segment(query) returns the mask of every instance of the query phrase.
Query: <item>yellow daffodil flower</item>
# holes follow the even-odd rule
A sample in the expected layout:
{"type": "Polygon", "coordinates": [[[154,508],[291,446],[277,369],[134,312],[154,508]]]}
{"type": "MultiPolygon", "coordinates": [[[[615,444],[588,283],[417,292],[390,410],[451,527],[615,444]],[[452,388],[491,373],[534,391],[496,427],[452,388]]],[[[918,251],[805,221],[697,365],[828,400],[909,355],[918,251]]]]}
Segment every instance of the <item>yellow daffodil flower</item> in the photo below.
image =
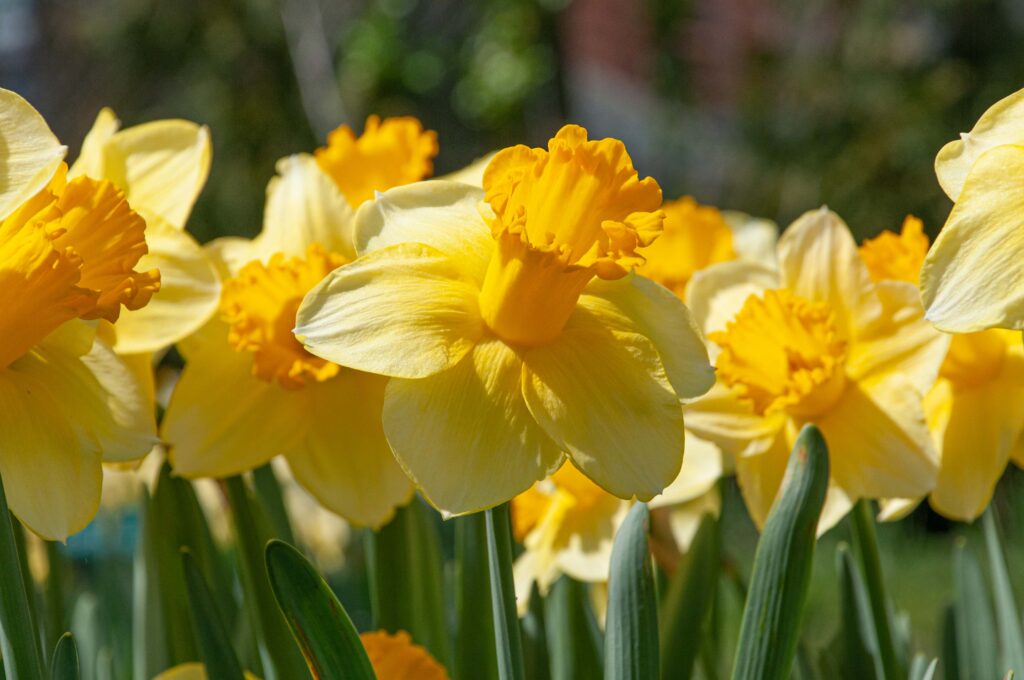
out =
{"type": "Polygon", "coordinates": [[[955,203],[946,223],[926,257],[921,273],[921,290],[927,318],[940,329],[952,332],[969,333],[989,328],[1024,329],[1024,197],[1019,190],[1018,181],[1024,174],[1024,89],[996,103],[983,114],[971,131],[944,146],[937,155],[935,169],[942,188],[955,203]]]}
{"type": "Polygon", "coordinates": [[[159,289],[162,275],[155,269],[141,269],[140,262],[147,251],[146,223],[112,182],[85,176],[69,178],[63,160],[66,151],[31,105],[12,91],[0,90],[0,349],[0,470],[11,510],[32,530],[49,539],[62,539],[84,527],[96,513],[100,499],[103,461],[125,461],[145,455],[156,441],[153,411],[145,408],[144,387],[111,347],[112,339],[99,322],[116,322],[124,309],[141,309],[159,289]]]}
{"type": "Polygon", "coordinates": [[[622,143],[613,139],[589,141],[582,127],[565,126],[544,150],[518,146],[500,151],[487,166],[481,189],[437,180],[394,189],[357,211],[355,232],[358,260],[335,271],[308,294],[299,309],[296,333],[311,353],[331,362],[390,377],[384,396],[383,428],[399,462],[433,504],[448,515],[478,511],[514,497],[559,468],[567,454],[585,475],[615,496],[650,500],[676,478],[682,461],[684,432],[680,399],[701,395],[714,382],[705,347],[684,305],[668,290],[629,271],[644,260],[636,250],[651,243],[662,230],[661,191],[652,178],[640,180],[622,143]]]}
{"type": "MultiPolygon", "coordinates": [[[[935,384],[926,396],[924,404],[940,461],[936,486],[928,496],[934,510],[952,519],[967,521],[977,518],[985,509],[1013,451],[1024,444],[1024,352],[1018,333],[997,329],[954,335],[935,384]]],[[[908,216],[899,235],[887,231],[863,244],[860,251],[874,280],[904,280],[916,285],[929,243],[919,219],[908,216]]],[[[916,503],[904,503],[886,507],[887,513],[896,518],[902,509],[909,510],[916,503]]]]}
{"type": "Polygon", "coordinates": [[[825,530],[845,514],[855,499],[921,496],[932,490],[936,477],[936,456],[925,421],[921,399],[934,382],[949,341],[923,320],[916,290],[911,284],[895,281],[873,282],[848,229],[839,217],[824,208],[805,214],[786,230],[778,244],[778,269],[741,261],[719,264],[693,275],[687,299],[711,342],[720,381],[708,396],[688,406],[688,426],[735,456],[737,477],[752,518],[761,526],[778,491],[794,437],[804,423],[813,422],[821,429],[829,446],[832,480],[820,528],[825,530]]]}
{"type": "Polygon", "coordinates": [[[413,487],[391,453],[380,424],[386,379],[308,353],[292,334],[297,309],[304,295],[335,269],[354,258],[352,207],[393,183],[423,179],[408,168],[427,174],[436,145],[432,132],[425,132],[413,119],[390,119],[379,123],[372,117],[363,136],[354,142],[346,127],[332,134],[330,145],[315,157],[304,153],[280,160],[277,176],[268,183],[263,230],[255,239],[228,238],[213,242],[208,249],[225,278],[219,316],[179,346],[188,361],[166,410],[162,434],[171,447],[169,456],[176,473],[190,478],[229,476],[260,465],[283,454],[297,480],[327,508],[358,525],[377,527],[388,521],[397,506],[409,500],[413,487]],[[358,182],[375,177],[371,190],[358,182]]]}

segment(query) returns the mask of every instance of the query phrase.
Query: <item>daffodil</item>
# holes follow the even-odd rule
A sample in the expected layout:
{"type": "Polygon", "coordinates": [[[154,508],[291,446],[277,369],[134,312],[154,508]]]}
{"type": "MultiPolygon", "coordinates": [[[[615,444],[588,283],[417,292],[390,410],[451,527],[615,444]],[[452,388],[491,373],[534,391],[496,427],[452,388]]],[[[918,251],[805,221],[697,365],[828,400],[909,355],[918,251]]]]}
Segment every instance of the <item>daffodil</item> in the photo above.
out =
{"type": "MultiPolygon", "coordinates": [[[[929,425],[941,461],[936,485],[929,495],[931,507],[949,518],[968,521],[977,518],[988,504],[1013,451],[1024,443],[1024,350],[1018,333],[998,328],[978,332],[954,335],[936,381],[924,400],[929,425]]],[[[887,231],[863,244],[860,251],[874,280],[902,280],[916,285],[929,243],[919,219],[908,216],[899,235],[887,231]]],[[[913,502],[886,506],[888,513],[898,516],[900,508],[909,509],[913,502]]]]}
{"type": "Polygon", "coordinates": [[[84,527],[96,513],[100,499],[103,461],[124,461],[145,455],[156,441],[152,411],[145,408],[144,387],[111,348],[111,339],[99,322],[115,322],[125,309],[141,309],[161,286],[159,270],[140,270],[140,261],[146,253],[145,222],[112,182],[84,176],[69,178],[63,161],[66,151],[31,105],[12,91],[0,90],[0,359],[0,470],[11,510],[31,529],[45,538],[62,539],[84,527]]]}
{"type": "Polygon", "coordinates": [[[426,177],[436,146],[433,132],[425,132],[414,119],[369,120],[363,135],[356,140],[345,127],[331,134],[329,146],[313,156],[304,153],[280,160],[277,176],[268,183],[263,229],[255,239],[228,238],[213,242],[208,249],[225,278],[218,316],[179,346],[188,361],[167,408],[161,434],[171,447],[169,457],[176,473],[190,478],[231,476],[260,465],[278,455],[284,456],[297,480],[327,508],[358,525],[381,526],[411,494],[413,487],[393,457],[382,430],[381,411],[387,379],[309,354],[292,334],[296,311],[305,294],[333,271],[354,258],[352,208],[372,202],[373,192],[426,177]]]}
{"type": "Polygon", "coordinates": [[[1024,89],[996,103],[984,113],[970,132],[945,145],[936,156],[935,169],[942,188],[955,204],[944,226],[928,254],[921,272],[921,290],[927,318],[939,328],[949,332],[971,333],[989,328],[1024,329],[1024,196],[1019,190],[1018,181],[1024,174],[1024,89]]]}
{"type": "Polygon", "coordinates": [[[298,312],[297,335],[312,354],[342,365],[389,377],[384,396],[383,427],[395,456],[432,504],[448,514],[471,513],[510,499],[559,468],[568,455],[584,475],[615,496],[650,500],[676,478],[682,461],[684,432],[680,399],[701,395],[714,381],[705,348],[686,308],[670,291],[629,271],[644,261],[636,249],[650,244],[662,230],[661,190],[652,178],[640,179],[622,143],[613,139],[589,141],[582,127],[566,126],[542,149],[518,146],[499,151],[485,170],[482,189],[437,180],[389,190],[356,215],[356,261],[335,271],[307,295],[298,312]]]}
{"type": "Polygon", "coordinates": [[[922,398],[934,382],[949,341],[923,320],[916,290],[911,284],[895,281],[873,282],[844,222],[825,208],[807,213],[790,226],[778,242],[778,269],[741,261],[720,263],[694,275],[687,298],[710,341],[720,381],[708,396],[688,406],[688,422],[692,430],[735,456],[737,478],[751,515],[761,525],[778,491],[794,437],[804,423],[813,422],[821,429],[829,446],[832,480],[821,524],[823,530],[841,518],[857,498],[915,497],[930,492],[936,479],[937,457],[925,421],[922,398]]]}

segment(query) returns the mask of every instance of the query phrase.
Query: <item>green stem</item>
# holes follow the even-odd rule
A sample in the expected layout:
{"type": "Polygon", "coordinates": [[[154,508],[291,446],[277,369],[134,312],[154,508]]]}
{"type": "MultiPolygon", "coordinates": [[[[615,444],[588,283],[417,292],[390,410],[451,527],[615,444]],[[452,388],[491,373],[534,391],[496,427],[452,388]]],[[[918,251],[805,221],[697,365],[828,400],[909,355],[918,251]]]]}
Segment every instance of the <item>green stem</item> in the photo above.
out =
{"type": "Polygon", "coordinates": [[[36,629],[34,625],[29,604],[29,595],[25,589],[19,553],[12,523],[13,519],[8,510],[6,496],[0,479],[0,649],[3,655],[5,674],[8,680],[41,680],[43,676],[43,664],[36,629]]]}
{"type": "Polygon", "coordinates": [[[54,649],[66,631],[64,602],[65,594],[64,580],[66,563],[58,543],[51,541],[46,541],[46,547],[48,562],[48,573],[45,585],[46,629],[46,635],[47,649],[54,649]]]}
{"type": "Polygon", "coordinates": [[[855,542],[865,578],[865,583],[868,593],[871,611],[878,639],[880,657],[887,680],[895,680],[905,675],[900,670],[895,650],[890,621],[887,596],[885,592],[883,575],[872,509],[868,500],[862,499],[856,503],[851,514],[855,542]]]}
{"type": "Polygon", "coordinates": [[[509,507],[507,503],[485,511],[489,569],[491,585],[491,597],[499,675],[500,680],[523,680],[524,676],[522,647],[512,573],[512,543],[509,507]]]}
{"type": "Polygon", "coordinates": [[[253,481],[256,493],[266,509],[275,531],[276,537],[292,545],[296,544],[290,520],[286,508],[280,483],[270,463],[267,463],[253,470],[253,481]]]}

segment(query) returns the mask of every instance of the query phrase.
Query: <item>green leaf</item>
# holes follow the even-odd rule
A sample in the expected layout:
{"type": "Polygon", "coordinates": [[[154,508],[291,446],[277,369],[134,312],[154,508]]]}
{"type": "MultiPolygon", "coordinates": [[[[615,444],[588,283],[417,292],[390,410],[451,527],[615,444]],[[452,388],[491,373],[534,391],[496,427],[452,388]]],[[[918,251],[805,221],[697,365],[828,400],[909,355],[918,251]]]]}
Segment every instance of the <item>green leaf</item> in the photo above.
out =
{"type": "Polygon", "coordinates": [[[596,678],[602,676],[602,635],[590,605],[587,585],[567,576],[561,576],[553,585],[544,603],[547,636],[552,680],[573,680],[577,678],[596,678]]]}
{"type": "Polygon", "coordinates": [[[780,495],[771,509],[756,550],[748,597],[741,626],[740,639],[732,676],[734,680],[757,680],[789,677],[797,645],[810,579],[816,540],[816,529],[828,486],[829,472],[828,450],[819,430],[811,424],[801,431],[789,460],[780,495]]]}
{"type": "Polygon", "coordinates": [[[43,676],[43,664],[35,626],[30,612],[29,595],[26,591],[13,525],[14,518],[9,512],[2,481],[0,479],[0,646],[7,680],[41,680],[43,676]]]}
{"type": "Polygon", "coordinates": [[[357,632],[348,615],[327,584],[310,563],[294,547],[274,539],[266,547],[266,566],[274,596],[313,675],[318,680],[375,680],[376,676],[357,632]]]}
{"type": "Polygon", "coordinates": [[[485,518],[492,611],[499,678],[503,680],[524,680],[524,671],[521,637],[516,604],[512,571],[512,542],[508,502],[485,511],[485,518]]]}
{"type": "Polygon", "coordinates": [[[659,670],[658,612],[651,558],[648,549],[649,511],[645,503],[635,503],[614,538],[609,575],[604,659],[605,663],[604,678],[612,680],[646,680],[657,677],[659,670]]]}
{"type": "Polygon", "coordinates": [[[488,564],[485,513],[475,513],[450,520],[455,523],[455,549],[456,613],[457,621],[453,676],[457,680],[495,680],[498,676],[494,636],[493,619],[490,596],[490,582],[488,564]]]}
{"type": "Polygon", "coordinates": [[[961,680],[981,680],[998,677],[999,673],[996,666],[996,636],[990,597],[978,563],[961,538],[954,550],[954,576],[955,582],[954,601],[955,641],[959,666],[958,673],[961,680]]]}
{"type": "Polygon", "coordinates": [[[159,561],[160,557],[159,545],[161,533],[150,496],[143,486],[139,502],[140,520],[139,537],[133,562],[132,644],[133,678],[147,680],[173,665],[170,658],[163,612],[163,598],[161,594],[159,561]]]}
{"type": "Polygon", "coordinates": [[[65,631],[67,624],[65,610],[66,586],[68,570],[67,561],[59,544],[53,541],[45,541],[48,567],[44,590],[45,620],[45,639],[47,643],[47,648],[57,645],[65,631]]]}
{"type": "Polygon", "coordinates": [[[58,640],[54,650],[50,667],[50,680],[79,680],[80,674],[78,651],[72,633],[64,633],[58,640]]]}
{"type": "Polygon", "coordinates": [[[913,657],[908,677],[908,680],[933,680],[938,664],[938,659],[936,658],[928,662],[926,657],[922,654],[918,654],[913,657]]]}
{"type": "Polygon", "coordinates": [[[942,633],[942,650],[943,676],[945,680],[962,680],[959,672],[960,662],[958,658],[956,613],[954,605],[948,605],[944,610],[942,633]]]}
{"type": "Polygon", "coordinates": [[[685,561],[680,563],[670,581],[666,595],[663,599],[659,623],[661,627],[661,678],[687,680],[692,676],[695,663],[705,637],[702,633],[712,610],[717,590],[717,582],[720,569],[720,543],[717,517],[707,513],[702,519],[685,561]]]}
{"type": "Polygon", "coordinates": [[[290,680],[307,677],[306,666],[299,651],[289,638],[289,627],[277,606],[265,566],[264,550],[270,537],[269,521],[261,514],[260,506],[255,504],[245,483],[241,476],[234,476],[223,480],[232,512],[233,525],[239,556],[239,568],[244,595],[244,602],[260,648],[264,680],[290,680]]]}
{"type": "Polygon", "coordinates": [[[837,547],[837,568],[840,584],[840,622],[838,660],[838,669],[841,677],[850,680],[871,680],[882,676],[884,672],[878,650],[878,642],[866,589],[858,567],[846,544],[842,543],[837,547]]]}
{"type": "Polygon", "coordinates": [[[193,555],[186,549],[182,549],[181,557],[195,633],[198,637],[208,676],[226,680],[244,680],[243,672],[231,644],[230,639],[221,614],[218,610],[212,594],[193,555]]]}
{"type": "Polygon", "coordinates": [[[397,510],[393,520],[378,531],[367,533],[370,591],[375,627],[392,633],[403,630],[409,633],[414,642],[423,646],[440,662],[447,667],[450,656],[445,620],[442,569],[439,531],[433,511],[415,497],[410,504],[397,510]]]}
{"type": "Polygon", "coordinates": [[[262,506],[266,511],[273,528],[275,536],[291,544],[296,544],[291,524],[285,505],[281,487],[271,463],[269,462],[253,470],[253,483],[256,494],[262,506]]]}
{"type": "Polygon", "coordinates": [[[544,612],[544,602],[535,583],[530,593],[527,610],[521,620],[521,624],[524,658],[524,675],[531,680],[550,680],[550,661],[547,648],[547,629],[544,612]]]}
{"type": "Polygon", "coordinates": [[[1014,593],[1010,582],[1006,558],[1003,548],[1003,543],[995,519],[991,505],[983,515],[983,525],[991,576],[995,597],[995,612],[1000,644],[1000,665],[1002,669],[1024,670],[1024,639],[1014,593]]]}

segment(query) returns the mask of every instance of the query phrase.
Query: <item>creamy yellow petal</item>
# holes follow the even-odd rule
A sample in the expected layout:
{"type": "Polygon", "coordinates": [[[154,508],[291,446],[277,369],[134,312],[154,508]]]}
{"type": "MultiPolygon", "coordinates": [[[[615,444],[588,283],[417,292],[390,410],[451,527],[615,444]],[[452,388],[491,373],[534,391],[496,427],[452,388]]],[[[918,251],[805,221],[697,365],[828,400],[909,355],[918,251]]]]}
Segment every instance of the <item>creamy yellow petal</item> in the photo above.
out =
{"type": "Polygon", "coordinates": [[[212,152],[209,129],[186,120],[166,119],[131,127],[112,135],[104,146],[104,168],[102,177],[111,180],[124,191],[131,206],[148,219],[156,215],[178,229],[183,228],[208,176],[212,152]]]}
{"type": "Polygon", "coordinates": [[[685,434],[685,454],[679,475],[662,493],[650,501],[650,507],[654,508],[690,502],[704,495],[713,488],[723,473],[722,454],[720,450],[715,444],[699,437],[687,430],[685,434]]]}
{"type": "Polygon", "coordinates": [[[854,341],[850,344],[846,367],[847,374],[855,380],[876,378],[887,373],[900,372],[908,377],[920,393],[925,393],[934,382],[949,346],[950,336],[937,331],[924,318],[918,290],[911,284],[898,281],[883,281],[876,285],[881,308],[878,316],[867,320],[857,331],[854,341]]]}
{"type": "Polygon", "coordinates": [[[481,189],[457,183],[436,180],[397,187],[379,195],[376,200],[364,203],[357,212],[355,228],[356,249],[360,256],[371,251],[402,243],[423,243],[459,261],[459,268],[477,284],[483,281],[488,262],[495,247],[491,232],[481,215],[482,203],[484,195],[481,189]]]}
{"type": "Polygon", "coordinates": [[[708,360],[707,350],[700,332],[686,306],[668,289],[644,277],[631,274],[618,280],[593,279],[579,299],[578,304],[608,328],[643,335],[655,345],[669,380],[677,395],[683,399],[697,397],[707,392],[715,381],[714,370],[708,360]]]}
{"type": "MultiPolygon", "coordinates": [[[[243,266],[256,259],[269,259],[265,252],[260,250],[254,240],[242,237],[229,236],[217,238],[203,245],[202,247],[221,280],[236,276],[243,266]]],[[[305,257],[305,250],[300,256],[305,257]]]]}
{"type": "Polygon", "coordinates": [[[378,250],[334,271],[307,294],[297,313],[296,335],[310,352],[340,365],[393,377],[422,378],[446,370],[460,361],[483,334],[483,326],[477,301],[478,292],[455,261],[430,246],[408,243],[378,250]]]}
{"type": "Polygon", "coordinates": [[[837,325],[844,337],[849,338],[864,319],[876,318],[880,313],[880,305],[869,273],[859,253],[849,229],[839,216],[823,207],[806,213],[795,221],[783,234],[778,245],[780,274],[783,286],[798,296],[811,301],[827,303],[835,313],[837,325]]]}
{"type": "Polygon", "coordinates": [[[21,204],[46,186],[62,162],[67,150],[54,135],[41,115],[25,100],[14,92],[0,88],[0,220],[4,219],[21,204]]]}
{"type": "Polygon", "coordinates": [[[225,340],[224,347],[213,347],[191,357],[176,385],[162,423],[161,436],[170,448],[169,457],[175,473],[189,478],[230,476],[261,465],[277,455],[287,454],[294,450],[306,430],[309,414],[308,394],[303,390],[286,391],[274,383],[253,377],[251,353],[230,351],[225,340]]]}
{"type": "Polygon", "coordinates": [[[815,421],[822,431],[829,449],[831,473],[834,480],[851,498],[910,498],[926,494],[934,487],[937,470],[936,455],[925,420],[921,395],[905,376],[894,374],[874,383],[849,383],[843,395],[832,409],[815,421]]]}
{"type": "Polygon", "coordinates": [[[971,332],[993,327],[1024,329],[1024,192],[1020,191],[1018,179],[1024,175],[1024,146],[1001,146],[984,153],[975,163],[945,225],[929,251],[921,271],[921,290],[927,318],[940,329],[953,332],[971,332]]]}
{"type": "Polygon", "coordinates": [[[391,379],[386,389],[383,416],[384,430],[399,462],[430,502],[443,512],[454,515],[478,511],[498,504],[525,490],[559,466],[564,457],[533,419],[522,397],[522,363],[516,352],[497,340],[489,339],[479,342],[466,357],[452,368],[427,378],[416,380],[391,379]]]}
{"type": "Polygon", "coordinates": [[[99,508],[102,474],[100,443],[89,430],[89,422],[96,409],[90,408],[89,413],[68,413],[68,407],[78,405],[81,390],[78,381],[80,374],[75,372],[68,378],[68,372],[49,367],[34,355],[27,355],[0,373],[0,475],[3,479],[9,507],[30,529],[47,539],[61,540],[85,527],[99,508]]]}
{"type": "Polygon", "coordinates": [[[970,132],[961,134],[961,139],[946,144],[939,152],[935,161],[935,169],[938,180],[944,191],[952,200],[957,201],[967,178],[978,158],[988,150],[998,146],[1009,144],[1024,144],[1024,90],[1020,90],[997,102],[984,112],[970,132]]]}
{"type": "Polygon", "coordinates": [[[904,518],[913,512],[924,498],[916,498],[914,499],[883,499],[879,500],[880,510],[876,519],[880,522],[886,522],[897,521],[904,518]]]}
{"type": "Polygon", "coordinates": [[[759,263],[773,269],[777,267],[777,244],[779,236],[779,228],[775,222],[767,219],[754,217],[738,211],[722,211],[722,215],[733,231],[733,246],[738,257],[743,260],[759,263]]]}
{"type": "Polygon", "coordinates": [[[759,528],[763,527],[781,484],[788,462],[790,452],[787,437],[780,432],[772,441],[771,445],[764,451],[755,455],[741,456],[736,459],[736,478],[751,518],[759,528]]]}
{"type": "Polygon", "coordinates": [[[115,327],[117,335],[115,349],[120,353],[132,354],[158,351],[191,334],[205,323],[216,312],[220,296],[220,281],[213,264],[191,235],[156,219],[148,219],[146,237],[150,252],[140,259],[137,268],[141,270],[159,269],[161,276],[161,287],[146,306],[138,310],[123,310],[115,327]]]}
{"type": "Polygon", "coordinates": [[[580,523],[575,523],[566,544],[556,555],[556,565],[559,571],[577,580],[589,583],[608,581],[613,541],[615,535],[628,513],[631,503],[615,498],[608,498],[597,504],[580,523]]]}
{"type": "Polygon", "coordinates": [[[680,552],[684,555],[688,552],[702,520],[705,515],[719,516],[721,509],[721,496],[717,488],[713,488],[697,498],[681,504],[674,505],[668,509],[669,526],[674,540],[680,552]]]}
{"type": "Polygon", "coordinates": [[[482,187],[483,183],[483,176],[484,172],[497,152],[492,152],[482,157],[475,160],[468,165],[451,173],[435,178],[439,181],[457,182],[470,185],[476,187],[482,187]]]}
{"type": "MultiPolygon", "coordinates": [[[[191,662],[180,664],[162,672],[157,676],[152,680],[208,680],[208,676],[204,665],[198,662],[191,662]]],[[[244,674],[246,680],[259,680],[256,676],[246,671],[244,674]]]]}
{"type": "Polygon", "coordinates": [[[785,427],[787,420],[785,414],[780,412],[764,415],[756,414],[749,402],[740,400],[732,389],[720,381],[714,385],[707,395],[686,405],[685,412],[687,430],[699,437],[711,441],[729,456],[749,455],[760,452],[772,444],[779,432],[785,427]]]}
{"type": "Polygon", "coordinates": [[[72,178],[84,175],[98,179],[103,177],[105,166],[105,146],[110,139],[120,128],[121,122],[110,108],[104,107],[98,114],[90,130],[85,137],[78,157],[69,169],[68,176],[72,178]]]}
{"type": "Polygon", "coordinates": [[[271,180],[267,187],[262,231],[254,242],[263,258],[278,252],[291,256],[304,257],[310,244],[318,244],[328,251],[342,255],[350,261],[356,257],[353,241],[354,212],[331,178],[321,170],[315,159],[310,154],[299,154],[280,159],[276,167],[278,175],[271,180]]]}
{"type": "Polygon", "coordinates": [[[816,531],[817,536],[821,536],[840,522],[850,511],[856,501],[832,479],[827,490],[824,503],[816,531]]]}
{"type": "MultiPolygon", "coordinates": [[[[750,296],[759,294],[768,289],[778,288],[780,283],[777,271],[762,264],[738,260],[714,265],[695,274],[687,286],[686,303],[699,327],[705,335],[711,332],[723,330],[728,322],[737,314],[750,296]]],[[[713,354],[716,350],[710,347],[713,354]]]]}
{"type": "Polygon", "coordinates": [[[555,443],[570,454],[577,467],[602,488],[621,498],[652,499],[675,479],[681,466],[684,443],[683,413],[654,345],[642,335],[614,330],[581,307],[574,312],[560,338],[552,344],[531,349],[524,354],[523,392],[531,412],[555,443]]]}
{"type": "Polygon", "coordinates": [[[356,525],[379,528],[393,517],[396,507],[407,502],[413,493],[413,485],[398,464],[385,438],[381,422],[386,378],[343,368],[334,379],[309,385],[311,412],[310,430],[306,442],[287,456],[290,467],[297,480],[328,509],[356,525]]]}

